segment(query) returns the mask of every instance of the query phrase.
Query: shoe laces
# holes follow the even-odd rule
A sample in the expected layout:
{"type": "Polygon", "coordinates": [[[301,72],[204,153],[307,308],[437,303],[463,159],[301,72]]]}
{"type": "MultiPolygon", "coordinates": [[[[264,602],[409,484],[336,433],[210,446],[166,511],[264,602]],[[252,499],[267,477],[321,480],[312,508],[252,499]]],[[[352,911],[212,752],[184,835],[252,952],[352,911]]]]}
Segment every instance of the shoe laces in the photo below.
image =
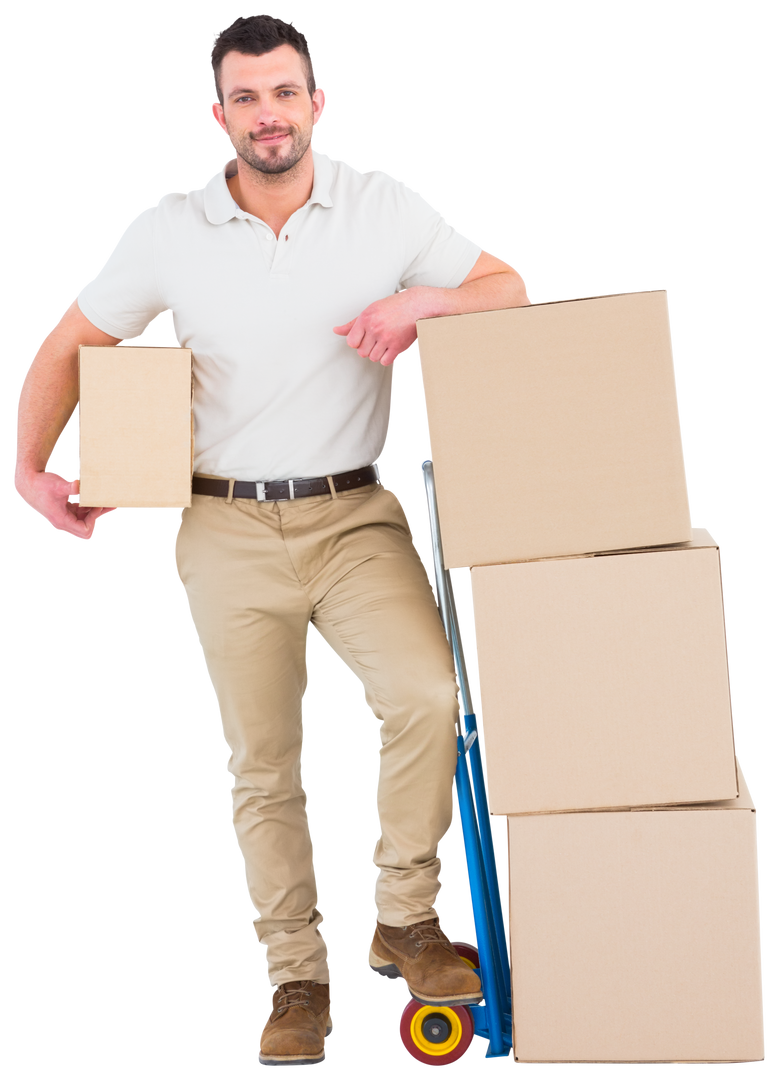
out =
{"type": "Polygon", "coordinates": [[[419,939],[415,943],[417,948],[421,948],[428,944],[435,943],[449,946],[450,942],[439,926],[432,923],[424,924],[425,923],[416,925],[410,932],[410,937],[419,939]]]}
{"type": "MultiPolygon", "coordinates": [[[[312,985],[309,983],[304,983],[299,987],[291,987],[288,990],[283,987],[279,987],[278,1004],[276,1010],[277,1014],[281,1014],[290,1008],[297,1006],[305,1008],[310,1007],[311,990],[303,987],[312,985]]],[[[284,986],[290,986],[290,984],[284,984],[284,986]]]]}

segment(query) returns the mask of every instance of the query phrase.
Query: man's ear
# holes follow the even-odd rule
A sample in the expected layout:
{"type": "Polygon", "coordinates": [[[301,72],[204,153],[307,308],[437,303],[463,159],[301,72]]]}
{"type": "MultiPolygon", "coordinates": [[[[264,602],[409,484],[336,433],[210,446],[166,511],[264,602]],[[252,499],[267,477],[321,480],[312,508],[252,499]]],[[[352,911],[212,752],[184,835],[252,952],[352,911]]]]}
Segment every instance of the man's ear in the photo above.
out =
{"type": "Polygon", "coordinates": [[[225,123],[223,106],[218,103],[214,103],[212,107],[212,112],[217,121],[225,132],[227,131],[226,123],[225,123]]]}
{"type": "Polygon", "coordinates": [[[322,112],[324,108],[325,100],[324,92],[320,89],[316,89],[312,97],[313,117],[313,122],[316,124],[321,116],[322,112]]]}

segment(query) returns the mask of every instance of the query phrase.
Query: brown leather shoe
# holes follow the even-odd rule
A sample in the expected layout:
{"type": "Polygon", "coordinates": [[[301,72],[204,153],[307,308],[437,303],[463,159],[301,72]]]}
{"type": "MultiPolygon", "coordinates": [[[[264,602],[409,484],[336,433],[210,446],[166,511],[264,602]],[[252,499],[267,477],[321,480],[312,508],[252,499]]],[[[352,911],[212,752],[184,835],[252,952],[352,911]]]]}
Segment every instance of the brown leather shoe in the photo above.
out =
{"type": "Polygon", "coordinates": [[[308,980],[290,982],[280,985],[273,995],[273,1011],[262,1033],[259,1060],[263,1065],[301,1065],[321,1062],[324,1058],[324,1039],[332,1029],[329,1012],[329,985],[316,983],[308,980]]]}
{"type": "Polygon", "coordinates": [[[437,917],[404,927],[391,927],[378,923],[369,954],[369,963],[373,970],[391,978],[404,977],[413,997],[422,1004],[433,1005],[475,1004],[482,1000],[481,982],[478,976],[459,956],[440,928],[437,917]]]}

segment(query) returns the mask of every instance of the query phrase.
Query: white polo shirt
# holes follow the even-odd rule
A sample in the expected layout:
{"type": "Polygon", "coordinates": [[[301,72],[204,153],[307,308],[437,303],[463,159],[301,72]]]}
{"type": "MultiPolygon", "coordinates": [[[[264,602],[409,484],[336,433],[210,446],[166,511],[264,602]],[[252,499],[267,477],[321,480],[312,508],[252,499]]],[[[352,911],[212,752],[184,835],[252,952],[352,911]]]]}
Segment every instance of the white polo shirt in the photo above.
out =
{"type": "Polygon", "coordinates": [[[383,447],[388,424],[392,370],[361,357],[331,328],[348,322],[374,301],[415,285],[458,287],[481,254],[478,247],[454,231],[420,196],[381,172],[363,174],[315,152],[313,189],[309,201],[289,218],[278,239],[264,222],[238,208],[225,182],[236,170],[233,161],[202,190],[166,196],[132,223],[97,278],[80,293],[77,303],[88,320],[106,333],[125,339],[137,336],[158,313],[170,308],[180,346],[192,348],[194,367],[195,471],[244,480],[286,479],[339,473],[373,463],[383,447]]]}

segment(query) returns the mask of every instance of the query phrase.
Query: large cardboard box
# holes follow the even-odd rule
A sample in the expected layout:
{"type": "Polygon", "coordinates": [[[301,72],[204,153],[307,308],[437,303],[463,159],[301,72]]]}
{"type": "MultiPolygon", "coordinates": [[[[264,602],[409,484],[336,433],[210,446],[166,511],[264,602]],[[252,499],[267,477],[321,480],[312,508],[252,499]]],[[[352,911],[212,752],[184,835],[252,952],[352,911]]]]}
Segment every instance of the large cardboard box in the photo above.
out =
{"type": "Polygon", "coordinates": [[[423,320],[417,324],[446,565],[453,568],[689,541],[691,536],[665,292],[620,295],[423,320]]]}
{"type": "Polygon", "coordinates": [[[527,1062],[555,1061],[700,1062],[760,1060],[763,1056],[755,823],[754,808],[742,780],[737,800],[685,808],[509,817],[510,877],[510,925],[515,1059],[527,1062]]]}
{"type": "Polygon", "coordinates": [[[121,346],[117,347],[81,346],[79,350],[80,413],[80,505],[103,507],[190,507],[193,452],[192,399],[192,358],[190,349],[121,346]]]}
{"type": "Polygon", "coordinates": [[[473,568],[472,578],[490,807],[493,813],[507,814],[690,803],[736,797],[737,787],[718,547],[705,530],[695,530],[692,542],[671,548],[473,568]]]}

